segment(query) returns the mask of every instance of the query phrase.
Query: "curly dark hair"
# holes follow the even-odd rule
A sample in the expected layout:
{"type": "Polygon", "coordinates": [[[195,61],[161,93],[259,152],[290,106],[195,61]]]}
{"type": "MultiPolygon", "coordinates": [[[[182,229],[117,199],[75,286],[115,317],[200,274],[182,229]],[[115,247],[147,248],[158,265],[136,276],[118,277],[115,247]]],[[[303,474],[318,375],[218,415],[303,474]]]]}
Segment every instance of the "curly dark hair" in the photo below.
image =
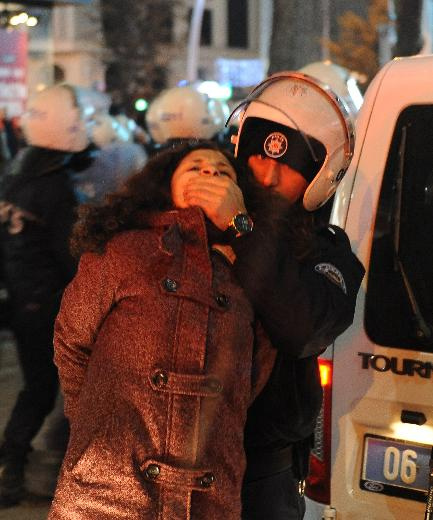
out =
{"type": "Polygon", "coordinates": [[[289,208],[286,201],[277,195],[271,194],[256,182],[251,172],[222,147],[211,141],[200,141],[192,140],[163,150],[152,157],[140,172],[132,176],[116,191],[106,195],[103,204],[82,204],[78,210],[78,219],[73,228],[70,243],[72,254],[78,257],[86,251],[103,253],[106,243],[116,234],[125,230],[146,228],[146,217],[152,213],[165,211],[173,208],[171,193],[171,180],[173,173],[181,160],[192,151],[200,149],[210,149],[218,151],[225,155],[237,173],[237,182],[243,193],[246,207],[253,219],[267,219],[271,229],[293,244],[293,249],[296,256],[302,258],[312,250],[313,238],[311,217],[298,203],[289,208]]]}
{"type": "Polygon", "coordinates": [[[73,228],[70,243],[71,251],[74,256],[79,256],[84,252],[89,251],[101,253],[107,241],[120,231],[146,227],[146,215],[156,212],[166,211],[173,207],[171,195],[171,181],[172,175],[181,160],[192,151],[200,149],[211,149],[223,153],[233,166],[239,177],[242,177],[242,169],[234,157],[210,141],[189,141],[163,150],[152,157],[146,164],[142,170],[129,178],[117,191],[107,194],[102,204],[83,204],[78,209],[78,219],[73,228]]]}

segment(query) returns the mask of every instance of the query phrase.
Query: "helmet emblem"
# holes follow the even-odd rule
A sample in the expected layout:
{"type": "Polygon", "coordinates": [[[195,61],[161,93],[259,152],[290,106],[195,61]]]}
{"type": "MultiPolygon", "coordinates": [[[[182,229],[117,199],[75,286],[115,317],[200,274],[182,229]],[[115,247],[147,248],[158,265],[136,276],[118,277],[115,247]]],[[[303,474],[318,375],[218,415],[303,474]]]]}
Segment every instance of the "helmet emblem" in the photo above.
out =
{"type": "Polygon", "coordinates": [[[267,136],[264,142],[264,150],[267,156],[274,158],[278,158],[282,156],[286,152],[288,147],[288,143],[287,139],[285,135],[279,132],[273,132],[267,136]]]}
{"type": "Polygon", "coordinates": [[[307,94],[307,88],[304,86],[299,85],[295,84],[296,85],[291,86],[289,90],[289,94],[292,96],[294,96],[298,95],[303,96],[307,94]]]}

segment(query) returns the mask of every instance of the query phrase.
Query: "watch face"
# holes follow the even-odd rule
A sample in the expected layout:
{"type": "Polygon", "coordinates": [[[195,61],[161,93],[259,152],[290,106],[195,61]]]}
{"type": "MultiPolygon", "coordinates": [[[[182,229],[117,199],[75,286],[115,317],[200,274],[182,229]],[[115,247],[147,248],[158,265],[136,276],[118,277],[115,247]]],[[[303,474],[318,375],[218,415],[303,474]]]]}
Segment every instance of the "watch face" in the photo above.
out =
{"type": "Polygon", "coordinates": [[[238,232],[242,234],[247,233],[252,231],[253,227],[251,218],[246,214],[240,214],[236,215],[233,222],[238,232]]]}

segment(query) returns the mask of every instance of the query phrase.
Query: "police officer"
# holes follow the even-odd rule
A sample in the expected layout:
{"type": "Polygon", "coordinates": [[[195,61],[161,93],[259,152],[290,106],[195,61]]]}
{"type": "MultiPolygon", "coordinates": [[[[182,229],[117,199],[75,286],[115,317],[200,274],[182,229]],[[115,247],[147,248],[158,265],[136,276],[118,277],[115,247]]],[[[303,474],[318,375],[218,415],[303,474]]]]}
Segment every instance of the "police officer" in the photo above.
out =
{"type": "Polygon", "coordinates": [[[146,123],[152,142],[149,153],[155,153],[163,149],[191,139],[212,140],[220,144],[224,144],[224,138],[227,133],[225,122],[230,113],[227,103],[220,100],[210,98],[207,94],[200,92],[192,84],[165,89],[153,100],[146,113],[146,123]]]}
{"type": "MultiPolygon", "coordinates": [[[[236,256],[234,268],[240,282],[251,301],[278,354],[272,375],[265,388],[250,408],[245,433],[247,464],[243,490],[243,520],[276,520],[303,519],[305,504],[300,484],[307,476],[309,455],[316,420],[321,406],[322,394],[316,357],[352,323],[357,293],[365,270],[351,250],[349,241],[344,231],[335,226],[314,227],[311,211],[323,206],[332,195],[349,164],[353,149],[353,130],[345,107],[331,91],[309,76],[300,73],[286,72],[272,76],[256,87],[242,105],[243,111],[236,140],[235,155],[250,167],[257,181],[269,191],[269,215],[255,218],[254,227],[248,215],[236,212],[227,227],[236,229],[230,244],[236,256]]],[[[222,195],[221,181],[208,179],[198,184],[187,187],[187,196],[203,209],[209,217],[229,199],[230,188],[222,195]]]]}
{"type": "Polygon", "coordinates": [[[141,170],[147,161],[147,155],[142,145],[137,143],[133,142],[131,133],[112,116],[105,112],[100,112],[94,115],[91,127],[90,138],[93,148],[92,152],[94,159],[88,168],[74,173],[72,177],[75,194],[79,203],[101,203],[106,194],[117,189],[125,180],[135,173],[141,170]]]}
{"type": "Polygon", "coordinates": [[[25,470],[28,454],[32,449],[31,443],[54,406],[58,390],[58,376],[53,360],[53,327],[63,290],[75,273],[75,261],[69,253],[69,233],[75,218],[76,201],[69,175],[75,161],[85,167],[88,163],[81,155],[88,145],[88,122],[85,109],[80,100],[80,89],[69,85],[63,84],[47,88],[30,100],[23,118],[23,126],[28,146],[21,150],[11,165],[12,174],[5,178],[0,198],[1,241],[4,266],[5,281],[11,300],[13,314],[12,327],[16,339],[19,361],[23,376],[23,384],[6,425],[0,445],[0,507],[8,507],[20,501],[24,495],[25,470]]]}

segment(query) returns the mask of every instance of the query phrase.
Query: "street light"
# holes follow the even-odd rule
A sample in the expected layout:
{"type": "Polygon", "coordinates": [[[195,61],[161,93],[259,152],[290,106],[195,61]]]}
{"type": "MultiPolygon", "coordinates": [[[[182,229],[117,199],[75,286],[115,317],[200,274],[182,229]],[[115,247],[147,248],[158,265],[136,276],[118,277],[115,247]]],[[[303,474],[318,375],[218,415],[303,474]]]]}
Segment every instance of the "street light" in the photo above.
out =
{"type": "Polygon", "coordinates": [[[212,81],[204,81],[198,84],[197,89],[200,92],[208,95],[209,98],[217,99],[226,100],[230,99],[232,97],[233,91],[232,87],[228,85],[222,85],[215,81],[212,81]]]}
{"type": "Polygon", "coordinates": [[[35,27],[38,23],[38,17],[29,15],[27,12],[21,11],[16,11],[12,12],[7,10],[0,11],[0,26],[6,28],[11,27],[16,28],[22,25],[25,25],[29,27],[35,27]]]}
{"type": "Polygon", "coordinates": [[[38,24],[38,20],[37,17],[33,16],[29,16],[29,17],[26,23],[28,25],[26,26],[32,27],[36,26],[38,24]]]}
{"type": "Polygon", "coordinates": [[[193,10],[190,29],[187,54],[187,79],[191,84],[197,80],[198,58],[199,52],[201,31],[203,14],[205,5],[205,0],[196,0],[193,10]]]}
{"type": "Polygon", "coordinates": [[[330,0],[321,0],[322,16],[322,35],[321,54],[322,60],[329,60],[330,56],[328,44],[330,39],[330,27],[331,23],[330,18],[330,0]]]}
{"type": "Polygon", "coordinates": [[[9,22],[11,25],[16,26],[22,24],[26,24],[27,20],[28,22],[29,15],[25,12],[21,12],[21,13],[13,15],[10,19],[9,22]]]}
{"type": "Polygon", "coordinates": [[[143,112],[147,109],[149,104],[148,101],[143,98],[140,98],[136,100],[134,106],[136,111],[137,110],[139,112],[143,112]]]}

